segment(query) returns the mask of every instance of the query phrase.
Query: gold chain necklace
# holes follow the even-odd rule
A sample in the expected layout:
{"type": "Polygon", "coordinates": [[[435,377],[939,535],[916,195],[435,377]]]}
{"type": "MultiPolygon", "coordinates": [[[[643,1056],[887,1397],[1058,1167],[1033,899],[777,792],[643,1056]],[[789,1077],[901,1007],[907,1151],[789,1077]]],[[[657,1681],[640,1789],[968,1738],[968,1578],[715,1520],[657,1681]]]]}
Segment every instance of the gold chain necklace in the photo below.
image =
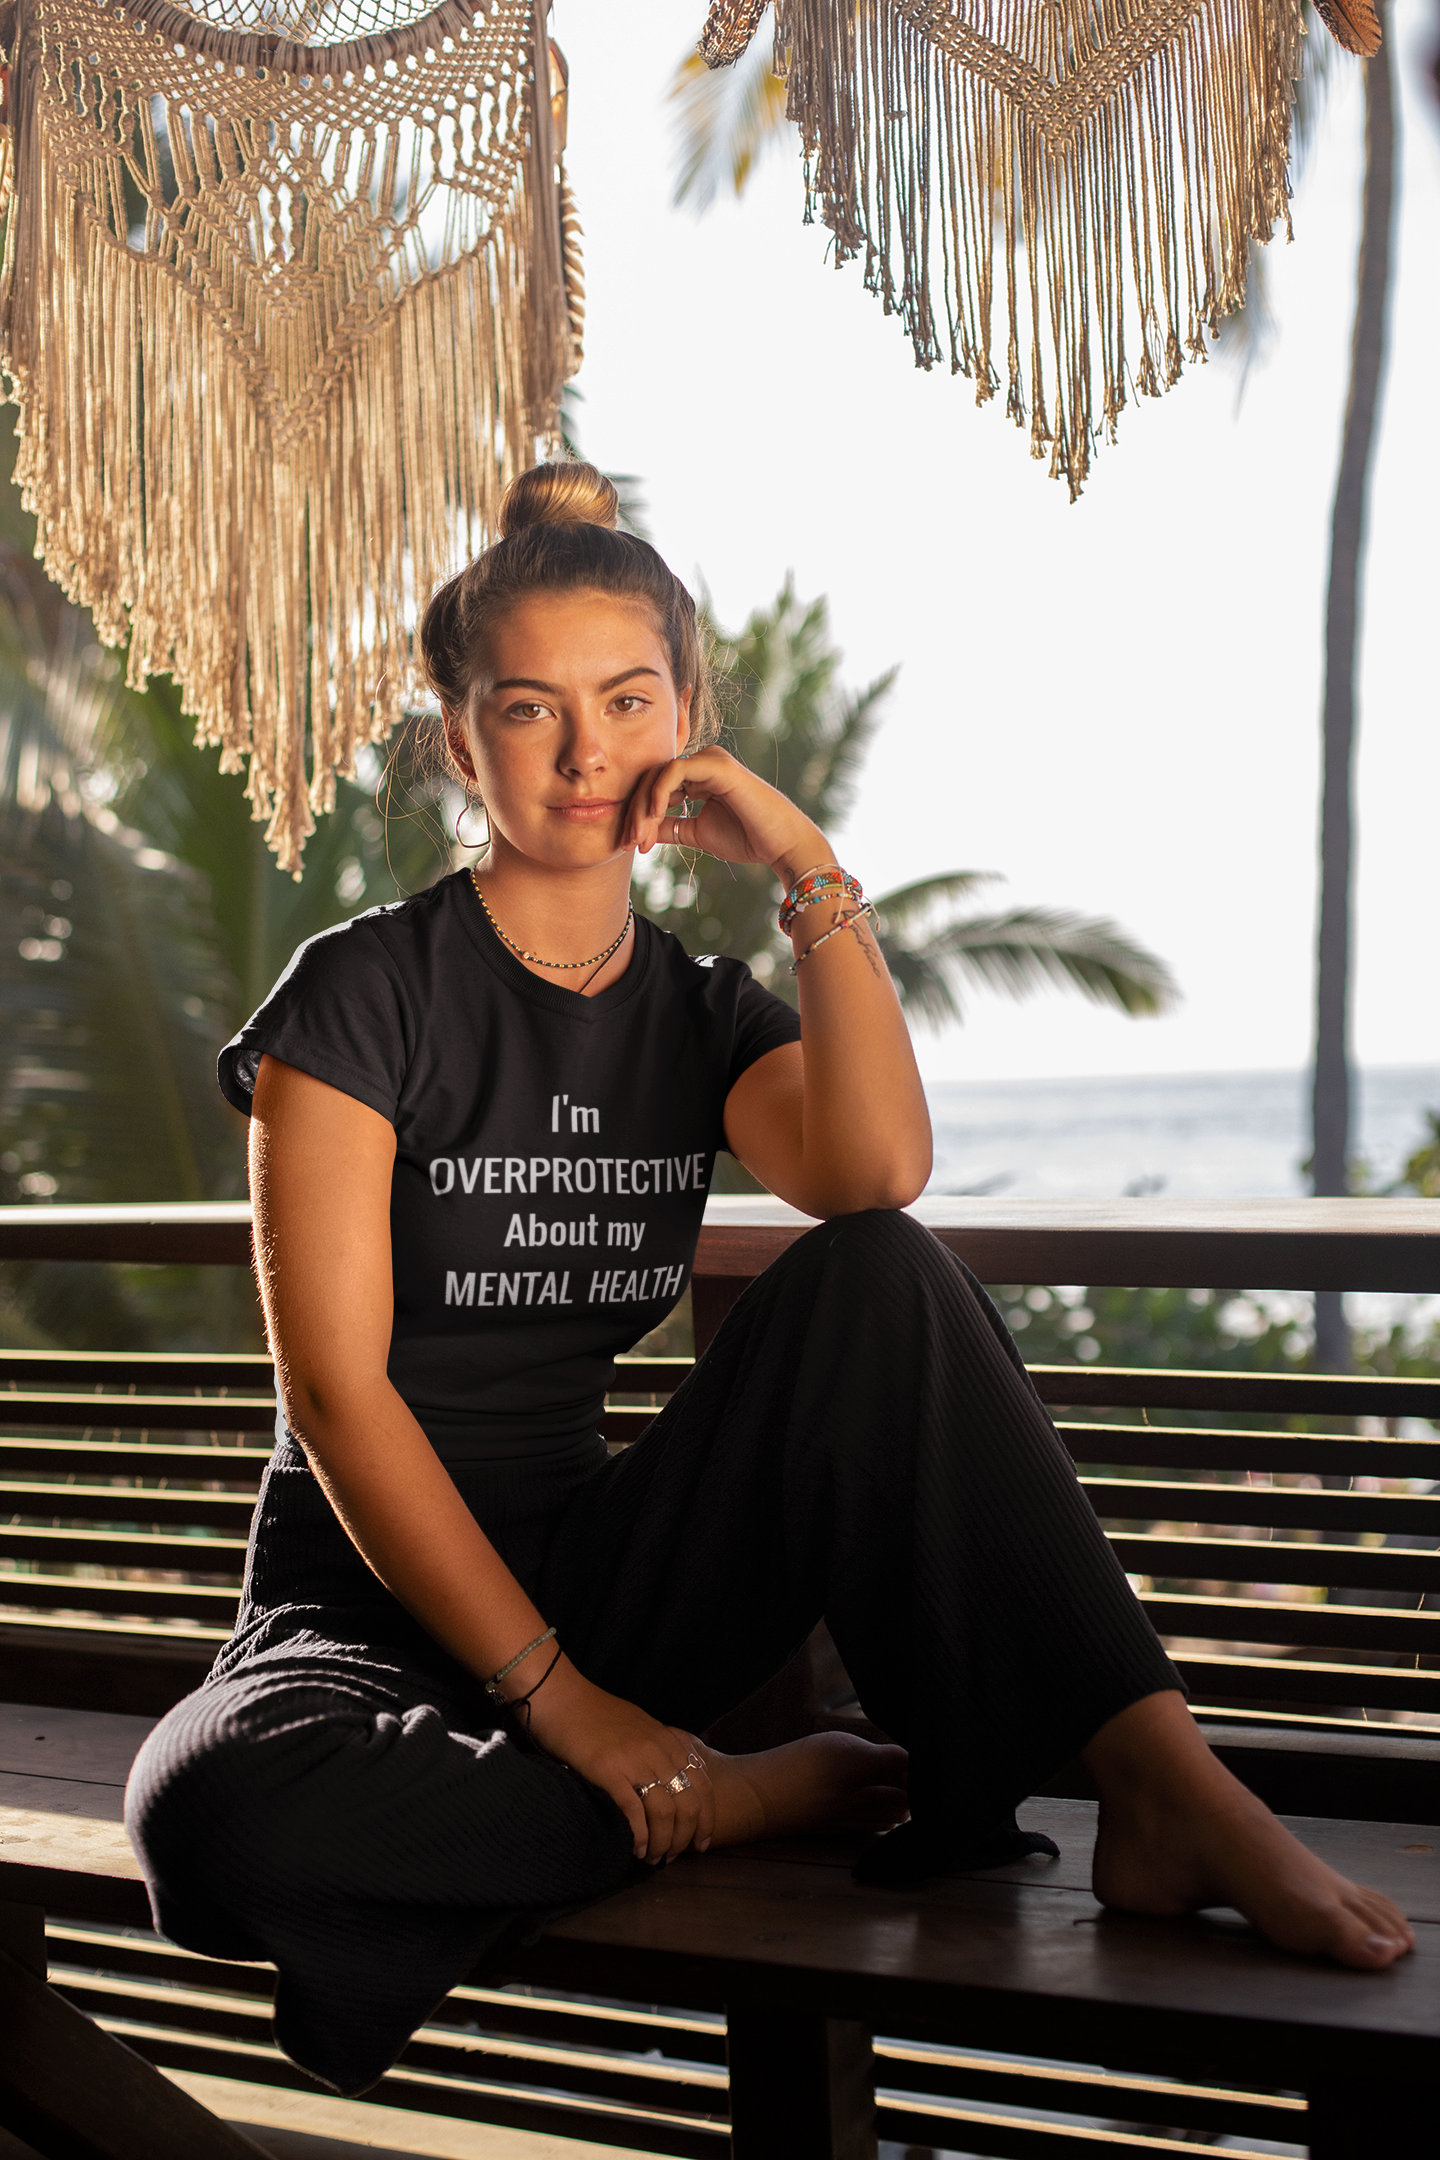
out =
{"type": "Polygon", "coordinates": [[[618,951],[630,929],[633,919],[633,900],[628,904],[625,923],[616,939],[600,953],[590,958],[574,962],[555,962],[544,960],[522,948],[506,934],[489,908],[476,877],[476,866],[472,866],[470,876],[473,889],[492,928],[504,944],[521,959],[539,966],[559,970],[597,969],[618,951]]]}

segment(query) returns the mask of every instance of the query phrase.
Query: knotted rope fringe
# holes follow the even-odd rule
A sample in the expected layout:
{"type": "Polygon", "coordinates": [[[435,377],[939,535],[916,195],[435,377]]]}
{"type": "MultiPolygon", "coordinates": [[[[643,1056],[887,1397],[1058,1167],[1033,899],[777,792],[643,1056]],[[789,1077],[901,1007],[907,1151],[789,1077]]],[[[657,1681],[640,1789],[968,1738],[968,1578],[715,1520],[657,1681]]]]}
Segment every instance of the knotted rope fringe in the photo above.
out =
{"type": "Polygon", "coordinates": [[[575,363],[565,269],[579,270],[573,207],[563,221],[542,0],[449,0],[408,28],[320,50],[221,29],[160,0],[114,9],[90,0],[21,0],[5,189],[13,194],[0,287],[0,361],[21,416],[17,471],[45,567],[111,644],[130,638],[129,682],[169,670],[226,771],[248,770],[247,793],[281,865],[298,876],[304,842],[363,743],[384,738],[413,692],[413,623],[428,588],[493,529],[502,487],[556,436],[560,387],[575,363]]]}
{"type": "MultiPolygon", "coordinates": [[[[1249,245],[1289,226],[1287,173],[1291,109],[1303,34],[1300,0],[775,0],[775,72],[788,80],[787,111],[802,131],[809,220],[817,214],[834,235],[837,264],[862,256],[866,286],[902,319],[922,368],[943,360],[973,380],[981,404],[1004,385],[1007,415],[1029,429],[1032,452],[1078,496],[1100,431],[1112,440],[1128,387],[1155,396],[1178,380],[1185,356],[1199,362],[1222,316],[1243,302],[1249,245]],[[1003,378],[991,357],[1003,342],[1003,378]]],[[[759,22],[766,0],[716,0],[700,48],[713,66],[738,59],[759,22]]]]}

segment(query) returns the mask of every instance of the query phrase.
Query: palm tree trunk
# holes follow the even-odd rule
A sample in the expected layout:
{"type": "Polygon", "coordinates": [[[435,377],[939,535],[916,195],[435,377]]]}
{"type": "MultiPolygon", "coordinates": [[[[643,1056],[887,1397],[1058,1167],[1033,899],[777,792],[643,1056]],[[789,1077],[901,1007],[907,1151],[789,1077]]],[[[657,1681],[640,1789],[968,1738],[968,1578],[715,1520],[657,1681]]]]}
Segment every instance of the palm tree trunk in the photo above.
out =
{"type": "MultiPolygon", "coordinates": [[[[1388,6],[1377,8],[1385,32],[1379,52],[1365,64],[1365,163],[1356,306],[1348,395],[1333,508],[1326,622],[1316,1035],[1313,1094],[1312,1188],[1317,1195],[1340,1195],[1348,1190],[1350,1143],[1350,952],[1352,863],[1352,789],[1358,632],[1369,486],[1383,373],[1392,253],[1395,147],[1394,79],[1388,6]]],[[[1340,1291],[1316,1295],[1316,1368],[1344,1371],[1350,1364],[1350,1340],[1340,1291]]]]}

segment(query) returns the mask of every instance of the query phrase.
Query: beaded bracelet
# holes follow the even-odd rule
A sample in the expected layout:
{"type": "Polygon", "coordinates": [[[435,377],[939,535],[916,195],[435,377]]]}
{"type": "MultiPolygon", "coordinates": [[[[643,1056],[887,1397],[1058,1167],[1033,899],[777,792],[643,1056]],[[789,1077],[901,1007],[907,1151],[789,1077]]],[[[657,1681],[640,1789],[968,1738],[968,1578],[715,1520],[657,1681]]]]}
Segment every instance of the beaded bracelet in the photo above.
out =
{"type": "Polygon", "coordinates": [[[536,1650],[555,1638],[557,1631],[553,1625],[513,1657],[488,1681],[484,1683],[484,1692],[493,1702],[509,1706],[508,1698],[503,1695],[501,1683],[536,1650]]]}
{"type": "Polygon", "coordinates": [[[791,963],[789,972],[795,973],[804,960],[831,939],[854,927],[864,915],[874,912],[874,903],[863,899],[860,908],[816,939],[791,963]]]}
{"type": "Polygon", "coordinates": [[[849,897],[859,903],[863,901],[864,895],[859,881],[837,864],[811,871],[798,880],[782,901],[778,919],[781,932],[788,935],[800,911],[805,907],[823,903],[826,899],[849,897]]]}

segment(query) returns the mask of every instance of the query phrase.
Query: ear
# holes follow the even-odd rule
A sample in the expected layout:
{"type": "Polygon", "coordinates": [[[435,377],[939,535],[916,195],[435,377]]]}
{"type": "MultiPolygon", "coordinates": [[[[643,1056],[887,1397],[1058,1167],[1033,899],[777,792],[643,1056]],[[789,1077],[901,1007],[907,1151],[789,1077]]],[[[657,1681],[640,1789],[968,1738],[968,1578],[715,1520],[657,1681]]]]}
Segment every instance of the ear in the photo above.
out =
{"type": "Polygon", "coordinates": [[[677,757],[682,754],[688,742],[690,733],[690,714],[693,696],[693,686],[688,685],[677,694],[677,717],[675,751],[677,757]]]}
{"type": "Polygon", "coordinates": [[[450,757],[462,775],[469,779],[476,779],[472,755],[464,733],[460,717],[454,710],[441,702],[441,713],[447,747],[450,757]]]}

